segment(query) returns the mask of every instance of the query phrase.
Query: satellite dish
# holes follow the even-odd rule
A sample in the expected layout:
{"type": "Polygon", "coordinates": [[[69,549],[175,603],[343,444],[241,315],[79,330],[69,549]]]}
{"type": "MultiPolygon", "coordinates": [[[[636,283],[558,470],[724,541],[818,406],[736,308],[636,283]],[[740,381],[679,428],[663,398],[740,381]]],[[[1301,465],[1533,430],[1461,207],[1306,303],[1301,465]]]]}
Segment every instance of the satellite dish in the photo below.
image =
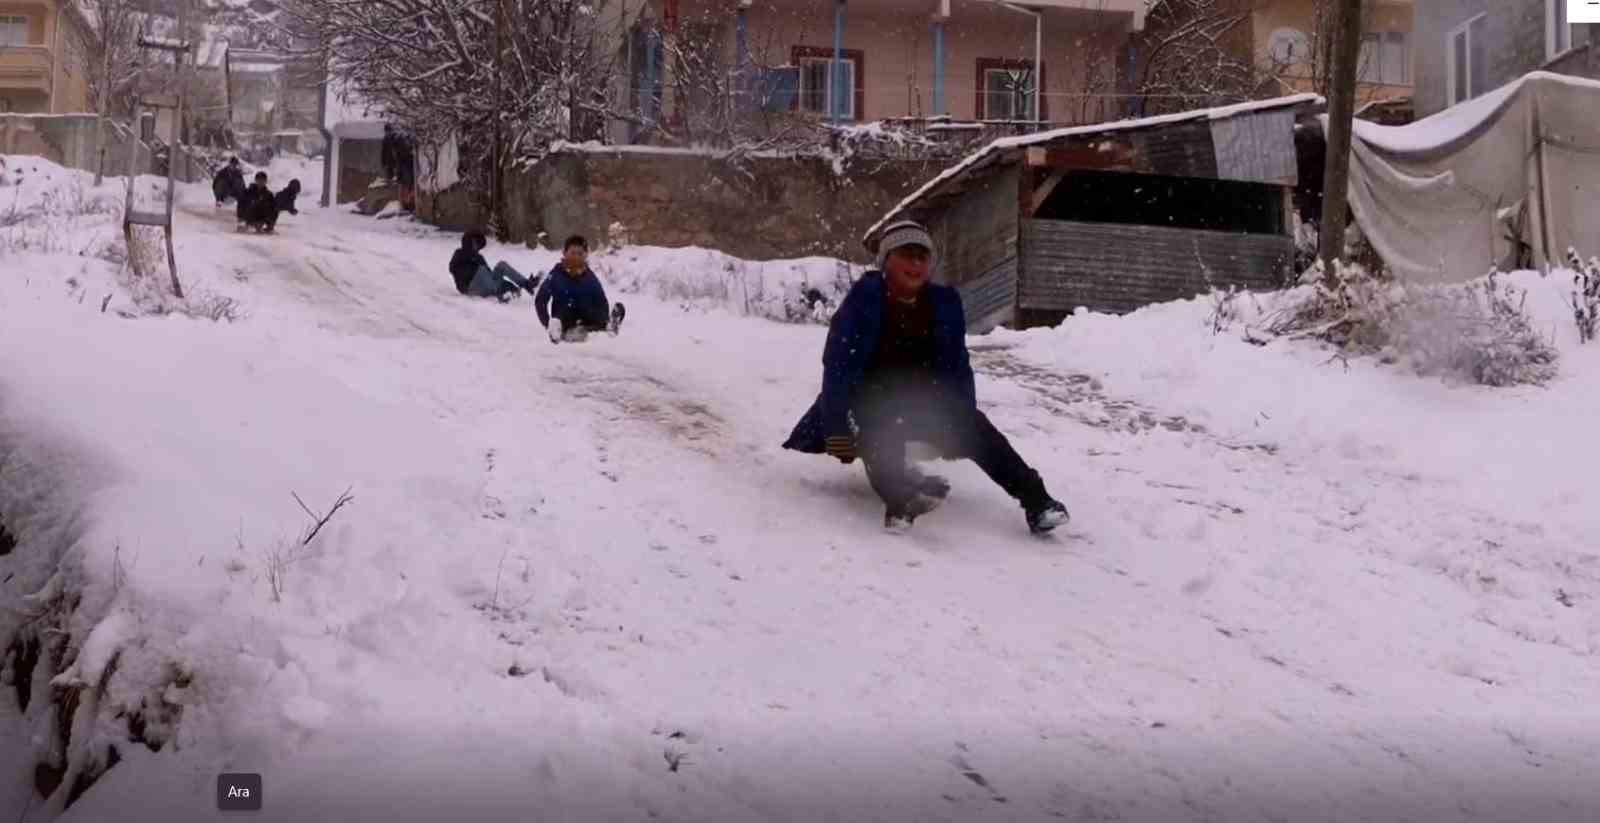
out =
{"type": "Polygon", "coordinates": [[[1272,60],[1279,65],[1290,66],[1308,62],[1311,58],[1310,38],[1302,31],[1288,27],[1273,30],[1269,40],[1269,53],[1272,60]]]}

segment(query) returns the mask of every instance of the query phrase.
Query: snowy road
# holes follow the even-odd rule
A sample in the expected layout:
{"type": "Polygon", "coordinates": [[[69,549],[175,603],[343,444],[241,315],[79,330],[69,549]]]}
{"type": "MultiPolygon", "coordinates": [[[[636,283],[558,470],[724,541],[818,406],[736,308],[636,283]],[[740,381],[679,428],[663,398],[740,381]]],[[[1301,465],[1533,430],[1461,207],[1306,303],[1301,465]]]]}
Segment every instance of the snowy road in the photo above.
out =
{"type": "MultiPolygon", "coordinates": [[[[1195,413],[1177,391],[1167,401],[1120,388],[1101,358],[1042,357],[1046,336],[1005,334],[973,341],[980,402],[1075,514],[1065,534],[1043,541],[1028,536],[1020,510],[969,464],[942,466],[956,486],[952,501],[905,536],[889,536],[861,470],[777,448],[816,390],[823,330],[693,311],[631,294],[625,333],[579,345],[550,346],[526,302],[501,305],[456,296],[444,270],[454,237],[313,208],[285,220],[279,237],[234,236],[229,215],[190,205],[182,211],[180,259],[193,278],[243,301],[250,318],[233,326],[118,320],[104,339],[143,347],[128,377],[204,373],[180,414],[198,456],[161,475],[256,509],[209,505],[181,526],[149,524],[133,579],[151,628],[212,685],[187,699],[179,751],[133,751],[62,819],[201,819],[218,770],[261,771],[267,778],[266,820],[421,820],[463,812],[519,819],[804,820],[1584,820],[1600,813],[1600,684],[1596,515],[1577,499],[1558,509],[1491,504],[1505,478],[1466,476],[1386,433],[1323,447],[1195,413]],[[272,602],[253,556],[263,542],[301,528],[291,489],[319,508],[348,485],[357,501],[335,519],[321,549],[290,567],[281,602],[272,602]],[[241,560],[225,571],[216,560],[238,545],[241,560]]],[[[154,392],[127,401],[127,424],[157,442],[173,401],[154,392]]],[[[519,268],[547,268],[554,256],[517,248],[505,253],[519,268]]],[[[1564,474],[1550,482],[1555,498],[1585,487],[1564,474]]],[[[41,350],[71,337],[60,329],[27,345],[41,350]]],[[[89,358],[54,379],[104,368],[89,358]]],[[[112,511],[162,498],[144,490],[112,511]]]]}

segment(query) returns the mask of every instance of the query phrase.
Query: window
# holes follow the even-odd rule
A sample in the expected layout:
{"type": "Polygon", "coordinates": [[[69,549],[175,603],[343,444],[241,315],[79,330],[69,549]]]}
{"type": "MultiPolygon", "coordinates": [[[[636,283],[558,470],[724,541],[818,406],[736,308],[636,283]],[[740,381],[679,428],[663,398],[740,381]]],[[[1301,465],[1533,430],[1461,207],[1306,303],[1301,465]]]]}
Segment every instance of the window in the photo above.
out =
{"type": "Polygon", "coordinates": [[[30,38],[30,31],[29,20],[26,16],[16,15],[0,15],[0,46],[11,45],[28,45],[30,38]]]}
{"type": "MultiPolygon", "coordinates": [[[[1040,83],[1042,72],[1034,72],[1032,61],[978,59],[976,114],[979,120],[1033,120],[1035,99],[1040,83]]],[[[1047,100],[1040,100],[1040,120],[1048,119],[1047,100]]]]}
{"type": "Polygon", "coordinates": [[[1552,59],[1572,48],[1572,32],[1568,14],[1567,0],[1546,0],[1547,10],[1546,18],[1547,22],[1547,59],[1552,59]]]}
{"type": "Polygon", "coordinates": [[[851,90],[840,103],[842,118],[854,120],[858,118],[864,105],[864,94],[861,64],[863,60],[862,52],[855,50],[841,50],[837,64],[841,75],[839,84],[834,84],[835,56],[831,48],[795,46],[793,55],[794,63],[799,66],[799,86],[795,107],[802,111],[826,115],[832,114],[834,97],[840,87],[851,90]]]}
{"type": "MultiPolygon", "coordinates": [[[[808,57],[801,59],[800,107],[803,111],[825,114],[833,114],[832,98],[838,87],[833,81],[835,62],[832,58],[808,57]]],[[[853,63],[847,60],[839,60],[838,65],[845,88],[853,88],[855,84],[853,63]]],[[[853,100],[848,99],[843,102],[842,116],[848,119],[855,119],[853,100]]]]}
{"type": "Polygon", "coordinates": [[[1447,81],[1448,98],[1450,106],[1474,98],[1487,90],[1487,71],[1486,42],[1487,14],[1481,14],[1452,30],[1448,36],[1447,47],[1449,70],[1447,81]]]}
{"type": "Polygon", "coordinates": [[[1397,85],[1410,84],[1410,57],[1408,35],[1403,32],[1380,32],[1364,34],[1362,42],[1358,78],[1361,82],[1397,85]]]}
{"type": "Polygon", "coordinates": [[[994,120],[1021,120],[1032,119],[1034,90],[1031,70],[1021,69],[987,69],[984,73],[984,89],[985,101],[983,118],[994,120]]]}

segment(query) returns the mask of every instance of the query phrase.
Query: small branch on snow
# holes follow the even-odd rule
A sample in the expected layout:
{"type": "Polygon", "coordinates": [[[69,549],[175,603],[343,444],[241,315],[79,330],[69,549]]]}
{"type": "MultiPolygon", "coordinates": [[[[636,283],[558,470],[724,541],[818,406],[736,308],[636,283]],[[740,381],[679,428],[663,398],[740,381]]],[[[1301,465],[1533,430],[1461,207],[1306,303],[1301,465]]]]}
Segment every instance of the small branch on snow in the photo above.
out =
{"type": "Polygon", "coordinates": [[[326,515],[320,516],[313,512],[295,492],[290,492],[293,498],[312,520],[313,524],[303,536],[300,542],[300,546],[307,546],[342,507],[354,500],[350,493],[352,487],[348,487],[336,500],[326,515]]]}

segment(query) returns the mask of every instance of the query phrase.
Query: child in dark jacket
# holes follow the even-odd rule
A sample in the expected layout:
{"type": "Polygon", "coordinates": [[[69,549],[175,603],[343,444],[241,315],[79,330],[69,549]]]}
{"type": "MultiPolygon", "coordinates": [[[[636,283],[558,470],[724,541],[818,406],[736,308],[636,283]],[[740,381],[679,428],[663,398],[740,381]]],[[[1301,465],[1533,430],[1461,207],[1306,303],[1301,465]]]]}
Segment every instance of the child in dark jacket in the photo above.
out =
{"type": "Polygon", "coordinates": [[[297,216],[296,200],[301,191],[301,182],[297,179],[292,179],[286,187],[274,196],[275,210],[279,213],[287,212],[297,216]]]}
{"type": "Polygon", "coordinates": [[[902,221],[885,228],[879,244],[879,271],[868,272],[854,285],[833,317],[824,350],[822,391],[783,446],[789,450],[830,455],[847,464],[863,459],[870,484],[886,504],[885,527],[901,531],[942,503],[951,488],[942,478],[924,475],[907,463],[908,443],[930,443],[945,459],[971,459],[1022,506],[1030,531],[1045,534],[1069,521],[1065,506],[1050,496],[1040,475],[1029,466],[978,407],[961,295],[955,288],[932,282],[934,247],[929,231],[914,222],[902,221]]]}
{"type": "Polygon", "coordinates": [[[228,164],[218,171],[213,179],[213,191],[217,207],[221,207],[229,200],[238,200],[246,190],[246,186],[239,158],[233,156],[228,164]]]}
{"type": "Polygon", "coordinates": [[[547,330],[553,343],[581,339],[589,332],[605,330],[616,334],[625,314],[625,307],[620,302],[612,307],[598,278],[587,265],[588,246],[584,237],[575,235],[564,241],[562,260],[545,278],[535,297],[535,306],[540,322],[547,330]]]}
{"type": "Polygon", "coordinates": [[[503,260],[491,269],[481,252],[487,245],[486,235],[481,231],[469,231],[464,233],[461,247],[455,251],[449,264],[449,270],[459,293],[476,297],[495,297],[504,302],[519,291],[532,293],[539,283],[538,278],[528,279],[508,263],[503,260]]]}
{"type": "Polygon", "coordinates": [[[275,221],[276,211],[274,194],[268,186],[268,178],[265,172],[257,172],[252,183],[239,198],[236,214],[241,232],[244,228],[264,227],[275,221]]]}

